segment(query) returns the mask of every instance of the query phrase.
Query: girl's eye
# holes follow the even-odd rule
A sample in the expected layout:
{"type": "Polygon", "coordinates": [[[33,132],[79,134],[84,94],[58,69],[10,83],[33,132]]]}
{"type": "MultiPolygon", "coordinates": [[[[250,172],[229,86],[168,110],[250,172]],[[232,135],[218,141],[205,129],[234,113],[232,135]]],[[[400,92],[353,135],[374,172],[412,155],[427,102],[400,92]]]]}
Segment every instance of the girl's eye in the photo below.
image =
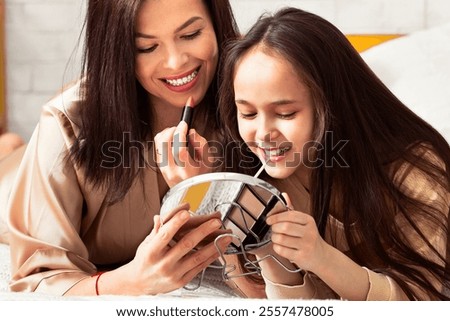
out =
{"type": "Polygon", "coordinates": [[[281,119],[290,119],[294,118],[294,117],[296,113],[297,112],[291,112],[293,113],[285,114],[280,114],[277,116],[281,119]]]}
{"type": "Polygon", "coordinates": [[[189,34],[184,35],[180,38],[187,40],[192,40],[196,38],[201,34],[201,30],[198,30],[194,32],[189,34]]]}
{"type": "Polygon", "coordinates": [[[251,119],[255,117],[256,115],[256,113],[239,113],[240,117],[244,119],[251,119]]]}
{"type": "Polygon", "coordinates": [[[140,53],[150,53],[154,51],[155,51],[158,46],[159,45],[153,45],[153,46],[146,48],[137,48],[137,52],[140,53]]]}

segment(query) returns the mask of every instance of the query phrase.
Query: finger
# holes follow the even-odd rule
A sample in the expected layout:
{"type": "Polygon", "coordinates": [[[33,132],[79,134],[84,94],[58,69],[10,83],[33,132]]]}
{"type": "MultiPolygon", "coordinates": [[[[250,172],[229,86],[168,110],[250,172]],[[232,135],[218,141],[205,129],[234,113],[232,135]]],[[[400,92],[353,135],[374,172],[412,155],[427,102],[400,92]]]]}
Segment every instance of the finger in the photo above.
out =
{"type": "MultiPolygon", "coordinates": [[[[294,249],[289,247],[286,247],[282,245],[277,244],[273,244],[273,248],[274,252],[283,257],[293,262],[294,262],[293,258],[296,258],[298,255],[298,249],[294,249]]],[[[298,264],[297,261],[296,264],[298,264]]]]}
{"type": "Polygon", "coordinates": [[[193,273],[193,277],[220,257],[220,253],[223,253],[232,241],[232,237],[225,237],[221,239],[215,244],[213,243],[208,244],[205,248],[185,257],[181,266],[185,267],[184,271],[181,271],[183,278],[185,277],[189,278],[193,273]],[[216,248],[219,247],[219,250],[216,248]]]}
{"type": "Polygon", "coordinates": [[[161,220],[161,225],[166,223],[167,222],[180,211],[189,211],[190,207],[190,204],[188,203],[182,203],[171,210],[170,212],[166,213],[161,213],[160,222],[161,220]]]}
{"type": "Polygon", "coordinates": [[[181,167],[186,167],[187,163],[189,160],[189,153],[187,145],[187,136],[188,126],[186,122],[182,121],[177,125],[173,135],[172,146],[173,157],[176,164],[181,167]]]}
{"type": "Polygon", "coordinates": [[[281,222],[283,223],[278,223],[274,225],[272,225],[271,229],[272,233],[276,233],[295,237],[302,237],[305,235],[305,231],[307,228],[303,225],[290,222],[281,222]]]}
{"type": "Polygon", "coordinates": [[[171,149],[174,133],[177,127],[170,127],[172,128],[167,128],[161,132],[157,134],[154,138],[155,148],[155,154],[157,163],[160,167],[165,166],[174,166],[173,154],[172,153],[172,147],[171,149]]]}
{"type": "Polygon", "coordinates": [[[153,228],[152,233],[158,233],[159,230],[161,226],[161,219],[160,215],[154,215],[153,220],[154,224],[153,228]]]}
{"type": "Polygon", "coordinates": [[[292,204],[291,200],[288,194],[284,192],[283,194],[282,192],[282,195],[286,201],[287,206],[289,210],[294,210],[294,208],[292,204]]]}
{"type": "MultiPolygon", "coordinates": [[[[219,212],[213,214],[203,215],[196,215],[191,212],[191,216],[189,220],[183,225],[177,233],[174,238],[177,241],[181,239],[185,236],[192,230],[196,228],[205,222],[214,218],[219,219],[221,217],[219,212]]],[[[209,235],[202,241],[198,244],[203,244],[206,239],[208,243],[212,240],[209,239],[214,236],[213,235],[209,235]]],[[[214,233],[218,233],[219,229],[217,232],[212,232],[214,233]]]]}
{"type": "Polygon", "coordinates": [[[153,247],[156,251],[161,251],[167,247],[170,244],[178,230],[188,221],[190,216],[189,212],[185,210],[181,210],[174,215],[169,221],[164,223],[160,228],[157,234],[155,235],[153,247]]]}
{"type": "Polygon", "coordinates": [[[195,213],[183,227],[186,228],[192,228],[190,229],[197,227],[203,223],[214,218],[220,219],[221,215],[220,212],[214,212],[214,213],[203,215],[195,215],[195,213]]]}
{"type": "Polygon", "coordinates": [[[283,212],[271,215],[266,219],[266,223],[269,225],[273,225],[282,222],[288,222],[300,224],[304,225],[308,224],[311,220],[313,218],[309,215],[298,211],[285,211],[287,212],[283,212]]]}
{"type": "Polygon", "coordinates": [[[201,240],[197,246],[197,248],[202,248],[207,245],[214,242],[218,236],[225,234],[230,234],[231,232],[231,230],[227,230],[220,228],[222,229],[217,230],[213,232],[207,236],[202,240],[201,240]]]}
{"type": "Polygon", "coordinates": [[[195,277],[201,272],[205,269],[217,259],[219,255],[215,254],[211,256],[201,264],[192,269],[188,270],[187,271],[181,278],[181,282],[185,284],[189,283],[195,277]]]}
{"type": "Polygon", "coordinates": [[[200,162],[207,164],[209,160],[208,157],[207,153],[208,149],[208,141],[202,136],[197,133],[195,129],[191,129],[189,132],[189,137],[188,135],[189,142],[193,148],[194,149],[195,159],[200,162]]]}
{"type": "Polygon", "coordinates": [[[271,236],[271,239],[273,243],[278,245],[294,249],[299,249],[299,247],[301,243],[301,237],[304,235],[293,235],[295,236],[290,235],[277,233],[273,233],[271,236]]]}
{"type": "Polygon", "coordinates": [[[192,230],[181,239],[176,244],[171,250],[168,254],[173,261],[178,261],[184,256],[197,246],[198,243],[207,236],[220,228],[222,223],[219,219],[212,219],[202,224],[198,227],[192,230]]]}

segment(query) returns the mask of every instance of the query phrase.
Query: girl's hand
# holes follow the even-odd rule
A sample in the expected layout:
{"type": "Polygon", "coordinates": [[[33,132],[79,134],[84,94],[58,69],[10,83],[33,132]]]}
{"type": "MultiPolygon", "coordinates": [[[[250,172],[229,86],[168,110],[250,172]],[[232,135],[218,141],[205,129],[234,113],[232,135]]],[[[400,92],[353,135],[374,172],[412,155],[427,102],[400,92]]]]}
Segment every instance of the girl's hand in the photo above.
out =
{"type": "MultiPolygon", "coordinates": [[[[171,247],[171,241],[175,235],[190,218],[189,205],[185,204],[176,209],[176,214],[162,225],[159,214],[154,217],[154,228],[147,238],[138,247],[135,257],[132,261],[123,267],[131,283],[127,292],[140,295],[145,294],[151,295],[170,292],[184,286],[189,282],[199,273],[220,256],[213,241],[198,250],[193,250],[204,238],[211,234],[216,233],[221,226],[221,222],[217,217],[213,217],[192,229],[171,247]]],[[[218,242],[222,252],[229,245],[231,239],[225,237],[218,242]]]]}
{"type": "MultiPolygon", "coordinates": [[[[313,272],[321,265],[325,263],[326,257],[327,243],[323,240],[318,231],[314,218],[307,214],[292,210],[287,211],[269,216],[266,221],[271,227],[272,233],[271,239],[273,244],[273,250],[279,255],[287,259],[296,264],[299,268],[313,272]]],[[[284,195],[287,201],[288,207],[292,208],[290,200],[287,194],[284,195]]]]}
{"type": "Polygon", "coordinates": [[[172,187],[183,180],[197,175],[211,172],[213,168],[214,163],[212,155],[209,151],[207,140],[192,129],[187,134],[188,126],[183,120],[175,127],[168,128],[157,134],[154,139],[155,143],[156,159],[158,165],[165,180],[169,187],[172,187]],[[189,152],[190,148],[192,151],[192,157],[189,152]],[[187,140],[190,143],[186,144],[187,140]]]}

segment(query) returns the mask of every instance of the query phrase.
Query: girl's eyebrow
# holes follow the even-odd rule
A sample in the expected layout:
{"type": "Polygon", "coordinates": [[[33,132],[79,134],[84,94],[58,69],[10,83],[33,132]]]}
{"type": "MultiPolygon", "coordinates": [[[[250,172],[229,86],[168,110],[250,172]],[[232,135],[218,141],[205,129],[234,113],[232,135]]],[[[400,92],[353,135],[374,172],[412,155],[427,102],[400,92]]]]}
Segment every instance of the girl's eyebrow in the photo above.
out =
{"type": "Polygon", "coordinates": [[[288,105],[296,103],[296,101],[294,100],[283,99],[281,100],[275,101],[271,103],[270,104],[270,105],[277,106],[288,105]]]}
{"type": "MultiPolygon", "coordinates": [[[[193,16],[195,17],[192,17],[176,28],[174,33],[178,33],[192,24],[196,21],[198,20],[202,20],[202,18],[198,16],[193,16]]],[[[139,33],[135,33],[135,37],[151,39],[155,39],[156,37],[152,35],[140,33],[138,32],[139,33]]]]}
{"type": "Polygon", "coordinates": [[[248,101],[241,99],[236,99],[235,102],[236,104],[247,105],[251,105],[248,101]]]}
{"type": "MultiPolygon", "coordinates": [[[[295,100],[281,99],[283,100],[278,100],[270,103],[271,106],[277,106],[288,105],[296,103],[296,101],[295,100]]],[[[243,105],[252,105],[251,103],[243,99],[237,99],[236,98],[235,103],[243,105]]]]}

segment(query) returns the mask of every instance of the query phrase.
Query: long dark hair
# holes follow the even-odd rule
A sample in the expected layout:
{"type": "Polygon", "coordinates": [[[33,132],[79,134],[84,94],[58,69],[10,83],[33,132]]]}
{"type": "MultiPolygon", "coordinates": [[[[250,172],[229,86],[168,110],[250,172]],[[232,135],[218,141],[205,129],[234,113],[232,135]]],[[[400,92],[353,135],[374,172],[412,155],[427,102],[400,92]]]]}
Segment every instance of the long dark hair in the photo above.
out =
{"type": "Polygon", "coordinates": [[[315,129],[313,133],[314,141],[325,148],[317,149],[317,159],[328,165],[333,163],[333,142],[348,141],[347,146],[339,151],[348,166],[319,166],[312,170],[310,191],[312,199],[311,211],[323,237],[330,211],[343,222],[347,241],[350,249],[349,255],[359,264],[390,276],[399,284],[410,299],[449,299],[449,294],[434,285],[429,276],[445,286],[450,287],[449,256],[430,241],[430,235],[448,236],[448,200],[450,181],[450,149],[447,141],[431,126],[415,114],[396,98],[371,70],[341,32],[329,22],[313,14],[295,8],[286,8],[271,16],[262,16],[245,37],[232,43],[222,64],[222,78],[220,92],[219,111],[227,140],[243,142],[238,133],[236,106],[234,100],[233,81],[236,64],[243,55],[256,46],[265,52],[288,60],[311,91],[315,107],[315,129]],[[412,170],[421,182],[425,181],[440,191],[440,198],[433,204],[417,196],[410,186],[404,186],[406,180],[411,180],[407,170],[412,170]],[[410,242],[412,238],[418,244],[428,255],[421,254],[410,242]],[[413,235],[405,235],[403,227],[413,235]]]}
{"type": "MultiPolygon", "coordinates": [[[[85,39],[82,72],[82,105],[79,116],[80,122],[79,135],[70,150],[70,159],[85,172],[87,181],[95,187],[108,187],[108,201],[113,203],[123,198],[133,183],[143,163],[143,150],[146,145],[135,142],[145,142],[145,138],[151,133],[151,128],[146,124],[151,124],[152,117],[148,99],[148,94],[135,78],[135,19],[143,0],[109,0],[105,1],[89,0],[85,24],[85,39]],[[101,151],[111,142],[121,142],[121,156],[106,166],[102,166],[104,159],[101,151]]],[[[237,37],[238,31],[229,1],[203,0],[210,14],[216,34],[220,55],[224,44],[227,40],[237,37]]],[[[198,110],[202,112],[206,123],[214,130],[216,123],[216,96],[218,88],[217,75],[213,80],[198,110]]]]}

